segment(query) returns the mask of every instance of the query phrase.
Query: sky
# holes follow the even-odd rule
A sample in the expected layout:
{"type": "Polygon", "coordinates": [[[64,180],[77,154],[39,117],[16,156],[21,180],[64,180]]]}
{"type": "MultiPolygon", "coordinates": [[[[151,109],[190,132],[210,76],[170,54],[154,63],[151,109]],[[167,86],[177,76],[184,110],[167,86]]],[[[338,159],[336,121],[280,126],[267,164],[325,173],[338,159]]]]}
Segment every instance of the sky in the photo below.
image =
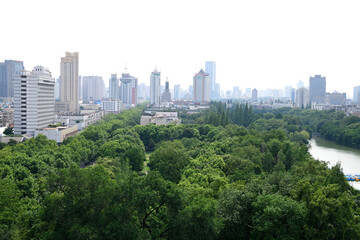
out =
{"type": "Polygon", "coordinates": [[[0,61],[11,59],[24,61],[25,69],[30,70],[37,65],[48,67],[55,78],[60,74],[60,58],[65,55],[65,51],[79,52],[79,71],[82,76],[95,75],[102,76],[106,84],[112,73],[120,74],[126,70],[132,75],[138,77],[139,82],[149,85],[151,72],[156,68],[161,71],[162,85],[168,77],[171,86],[178,84],[185,88],[192,84],[192,77],[205,66],[205,61],[216,61],[217,69],[216,82],[221,84],[221,90],[229,90],[233,87],[265,89],[270,88],[283,88],[286,84],[295,87],[298,80],[302,80],[308,85],[309,77],[318,74],[326,76],[328,93],[333,91],[346,92],[348,97],[352,97],[353,87],[360,84],[360,1],[356,0],[250,0],[180,0],[121,0],[115,1],[105,0],[99,1],[61,0],[1,0],[0,9],[1,34],[0,41],[0,61]]]}

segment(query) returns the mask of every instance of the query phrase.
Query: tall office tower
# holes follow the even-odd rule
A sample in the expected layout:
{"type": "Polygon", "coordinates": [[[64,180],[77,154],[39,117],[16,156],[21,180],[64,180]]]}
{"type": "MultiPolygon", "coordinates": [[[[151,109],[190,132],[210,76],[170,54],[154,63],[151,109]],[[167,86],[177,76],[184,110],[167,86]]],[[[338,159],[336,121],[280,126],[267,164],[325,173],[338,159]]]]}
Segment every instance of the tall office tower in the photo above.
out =
{"type": "Polygon", "coordinates": [[[117,78],[117,74],[111,74],[111,78],[109,80],[109,98],[116,100],[116,99],[120,99],[119,96],[119,79],[117,78]]]}
{"type": "Polygon", "coordinates": [[[138,85],[138,88],[137,93],[139,102],[142,102],[146,100],[146,88],[145,83],[142,83],[138,85]]]}
{"type": "Polygon", "coordinates": [[[165,89],[162,95],[162,101],[170,102],[171,100],[171,95],[169,86],[169,82],[168,79],[165,83],[165,89]]]}
{"type": "Polygon", "coordinates": [[[255,89],[253,89],[252,92],[252,102],[257,102],[258,98],[258,91],[255,89]]]}
{"type": "Polygon", "coordinates": [[[174,85],[174,99],[176,100],[180,100],[180,85],[174,85]]]}
{"type": "Polygon", "coordinates": [[[216,81],[216,62],[214,61],[206,61],[205,66],[205,72],[208,73],[210,81],[210,97],[211,99],[215,99],[219,97],[215,87],[216,81]]]}
{"type": "Polygon", "coordinates": [[[60,77],[56,79],[55,83],[54,92],[55,100],[59,100],[60,98],[60,77]]]}
{"type": "Polygon", "coordinates": [[[305,88],[300,88],[296,90],[296,107],[305,108],[306,108],[309,103],[309,90],[305,88]]]}
{"type": "Polygon", "coordinates": [[[101,76],[83,76],[83,100],[86,101],[94,101],[103,99],[105,94],[105,86],[104,81],[103,81],[101,76]]]}
{"type": "Polygon", "coordinates": [[[132,76],[128,73],[123,73],[121,79],[120,77],[121,85],[121,101],[126,104],[132,104],[136,105],[137,103],[137,89],[138,79],[132,76]]]}
{"type": "Polygon", "coordinates": [[[5,62],[0,62],[0,97],[12,97],[14,96],[13,77],[13,76],[18,75],[19,75],[24,68],[23,63],[22,61],[9,60],[5,60],[5,62]]]}
{"type": "Polygon", "coordinates": [[[232,97],[235,98],[240,98],[241,97],[240,94],[240,90],[238,86],[234,86],[233,89],[233,93],[232,97]]]}
{"type": "Polygon", "coordinates": [[[55,79],[51,77],[51,73],[48,69],[41,66],[36,66],[31,72],[29,71],[22,70],[20,74],[13,77],[14,89],[14,134],[25,134],[34,135],[36,129],[47,127],[49,124],[53,124],[54,114],[54,93],[55,79]]]}
{"type": "Polygon", "coordinates": [[[83,98],[83,85],[82,76],[79,76],[79,100],[82,100],[83,98]]]}
{"type": "Polygon", "coordinates": [[[60,69],[60,98],[62,105],[60,110],[66,112],[71,112],[76,113],[80,112],[79,97],[79,55],[77,52],[71,53],[66,51],[66,56],[61,58],[60,69]]]}
{"type": "Polygon", "coordinates": [[[290,100],[291,102],[295,102],[295,88],[291,88],[290,95],[290,100]]]}
{"type": "Polygon", "coordinates": [[[304,82],[300,80],[297,82],[297,89],[303,88],[304,86],[304,82]]]}
{"type": "Polygon", "coordinates": [[[218,99],[220,98],[220,84],[218,83],[215,84],[215,91],[217,100],[218,99]]]}
{"type": "Polygon", "coordinates": [[[152,104],[159,108],[160,104],[160,89],[161,73],[155,69],[151,74],[150,79],[150,104],[152,104]]]}
{"type": "Polygon", "coordinates": [[[193,78],[193,87],[194,101],[197,102],[210,102],[211,99],[210,94],[210,83],[209,74],[205,73],[202,68],[193,78]]]}
{"type": "Polygon", "coordinates": [[[360,86],[356,86],[354,87],[353,98],[353,102],[355,103],[359,103],[360,101],[360,95],[359,97],[360,91],[360,86]]]}
{"type": "Polygon", "coordinates": [[[309,82],[309,100],[310,102],[319,103],[324,103],[325,99],[326,87],[326,77],[322,77],[321,75],[315,75],[314,77],[310,77],[309,82]]]}
{"type": "Polygon", "coordinates": [[[251,88],[246,88],[245,91],[245,95],[247,98],[251,97],[251,88]]]}
{"type": "Polygon", "coordinates": [[[284,91],[284,97],[288,99],[291,99],[291,93],[293,88],[290,86],[285,86],[284,91]]]}

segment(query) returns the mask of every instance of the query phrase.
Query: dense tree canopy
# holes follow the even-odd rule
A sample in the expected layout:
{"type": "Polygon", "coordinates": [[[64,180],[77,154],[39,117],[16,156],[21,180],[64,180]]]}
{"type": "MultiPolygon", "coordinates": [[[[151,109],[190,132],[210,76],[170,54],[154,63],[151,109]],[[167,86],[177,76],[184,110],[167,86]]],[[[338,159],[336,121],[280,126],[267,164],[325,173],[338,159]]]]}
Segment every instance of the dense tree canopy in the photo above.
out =
{"type": "Polygon", "coordinates": [[[181,114],[187,124],[158,126],[152,125],[140,126],[139,121],[144,105],[118,114],[109,114],[103,120],[88,128],[78,135],[67,139],[61,146],[41,135],[22,143],[1,146],[0,153],[0,239],[360,239],[359,206],[360,193],[348,185],[339,165],[330,168],[324,163],[313,159],[309,153],[306,144],[313,130],[321,133],[335,122],[346,129],[357,129],[358,119],[343,116],[339,113],[329,112],[320,113],[307,110],[285,110],[270,112],[257,112],[245,104],[228,107],[220,103],[212,103],[210,109],[199,114],[189,115],[181,114]]]}

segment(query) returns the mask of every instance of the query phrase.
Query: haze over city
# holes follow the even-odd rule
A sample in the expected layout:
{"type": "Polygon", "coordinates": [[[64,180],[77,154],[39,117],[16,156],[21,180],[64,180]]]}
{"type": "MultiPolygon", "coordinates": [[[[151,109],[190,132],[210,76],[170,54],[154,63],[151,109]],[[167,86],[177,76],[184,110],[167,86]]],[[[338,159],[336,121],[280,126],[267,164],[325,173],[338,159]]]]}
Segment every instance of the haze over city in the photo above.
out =
{"type": "Polygon", "coordinates": [[[2,30],[4,34],[0,42],[0,61],[11,59],[23,61],[26,69],[31,69],[37,65],[47,66],[55,77],[60,75],[59,62],[65,51],[79,52],[80,56],[79,74],[84,76],[93,75],[101,75],[107,85],[111,73],[121,74],[127,65],[128,72],[139,78],[139,83],[149,84],[150,75],[156,66],[162,73],[162,86],[168,76],[171,87],[175,84],[180,84],[185,88],[192,84],[192,78],[204,65],[205,61],[217,61],[217,82],[221,84],[221,90],[229,90],[236,86],[262,89],[271,88],[282,88],[286,85],[296,86],[296,81],[301,80],[307,85],[310,76],[321,74],[327,78],[327,91],[347,92],[347,98],[352,97],[353,87],[360,84],[360,36],[358,32],[360,20],[358,1],[288,1],[123,1],[66,1],[3,1],[0,19],[3,23],[2,30]]]}

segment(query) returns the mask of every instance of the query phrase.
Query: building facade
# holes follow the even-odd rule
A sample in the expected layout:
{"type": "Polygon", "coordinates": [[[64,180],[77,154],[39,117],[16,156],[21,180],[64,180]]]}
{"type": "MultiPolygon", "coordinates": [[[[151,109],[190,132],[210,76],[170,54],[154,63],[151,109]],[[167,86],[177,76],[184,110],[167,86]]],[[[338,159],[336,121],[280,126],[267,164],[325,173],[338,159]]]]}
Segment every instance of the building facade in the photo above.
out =
{"type": "Polygon", "coordinates": [[[109,98],[111,99],[118,100],[120,99],[119,84],[119,79],[117,78],[117,74],[111,74],[111,78],[109,80],[109,98]]]}
{"type": "Polygon", "coordinates": [[[322,77],[321,75],[315,75],[314,77],[310,77],[309,82],[309,101],[313,103],[323,103],[325,102],[326,84],[326,77],[322,77]]]}
{"type": "Polygon", "coordinates": [[[137,78],[132,76],[128,73],[123,73],[121,79],[120,77],[121,86],[120,91],[121,89],[121,101],[125,104],[131,104],[136,105],[137,103],[137,90],[138,80],[137,78]]]}
{"type": "Polygon", "coordinates": [[[296,92],[296,99],[295,103],[296,107],[302,108],[306,108],[308,106],[309,102],[309,90],[305,88],[298,88],[296,92]]]}
{"type": "Polygon", "coordinates": [[[169,102],[171,101],[171,94],[169,86],[169,82],[168,79],[165,83],[165,89],[162,95],[162,101],[169,102]]]}
{"type": "Polygon", "coordinates": [[[105,96],[105,84],[101,76],[83,76],[82,81],[83,79],[83,100],[86,101],[94,101],[103,99],[105,96]]]}
{"type": "Polygon", "coordinates": [[[211,99],[215,99],[219,98],[219,93],[215,90],[217,90],[215,86],[216,82],[216,62],[214,61],[206,61],[205,66],[205,72],[209,74],[210,84],[210,92],[211,96],[210,97],[211,99]]]}
{"type": "Polygon", "coordinates": [[[193,78],[193,94],[194,98],[193,98],[195,102],[210,102],[211,98],[210,89],[210,83],[209,74],[208,74],[201,69],[193,78]]]}
{"type": "Polygon", "coordinates": [[[257,102],[258,98],[258,93],[257,89],[253,89],[252,92],[252,102],[257,102]]]}
{"type": "Polygon", "coordinates": [[[60,69],[60,95],[61,107],[60,111],[78,113],[80,112],[79,97],[79,55],[77,52],[71,53],[66,51],[66,56],[61,58],[60,69]]]}
{"type": "Polygon", "coordinates": [[[53,124],[54,116],[54,93],[55,79],[51,77],[51,73],[48,69],[41,66],[36,66],[31,72],[23,70],[19,75],[15,75],[13,79],[14,85],[14,134],[28,134],[34,136],[36,129],[40,129],[46,127],[51,124],[53,124]]]}
{"type": "Polygon", "coordinates": [[[159,107],[160,105],[161,97],[160,93],[161,89],[160,90],[161,77],[161,73],[155,69],[151,74],[150,79],[150,104],[155,105],[153,106],[159,107]]]}
{"type": "Polygon", "coordinates": [[[353,102],[356,103],[360,103],[360,94],[359,96],[360,92],[360,86],[356,86],[354,87],[353,96],[353,102]]]}
{"type": "Polygon", "coordinates": [[[325,96],[325,104],[330,105],[345,105],[346,103],[346,93],[341,93],[334,91],[336,92],[330,93],[326,93],[325,96]]]}
{"type": "Polygon", "coordinates": [[[5,62],[0,62],[0,97],[12,97],[14,96],[13,77],[13,76],[18,75],[19,75],[24,68],[23,63],[22,61],[8,60],[3,61],[5,62]]]}

